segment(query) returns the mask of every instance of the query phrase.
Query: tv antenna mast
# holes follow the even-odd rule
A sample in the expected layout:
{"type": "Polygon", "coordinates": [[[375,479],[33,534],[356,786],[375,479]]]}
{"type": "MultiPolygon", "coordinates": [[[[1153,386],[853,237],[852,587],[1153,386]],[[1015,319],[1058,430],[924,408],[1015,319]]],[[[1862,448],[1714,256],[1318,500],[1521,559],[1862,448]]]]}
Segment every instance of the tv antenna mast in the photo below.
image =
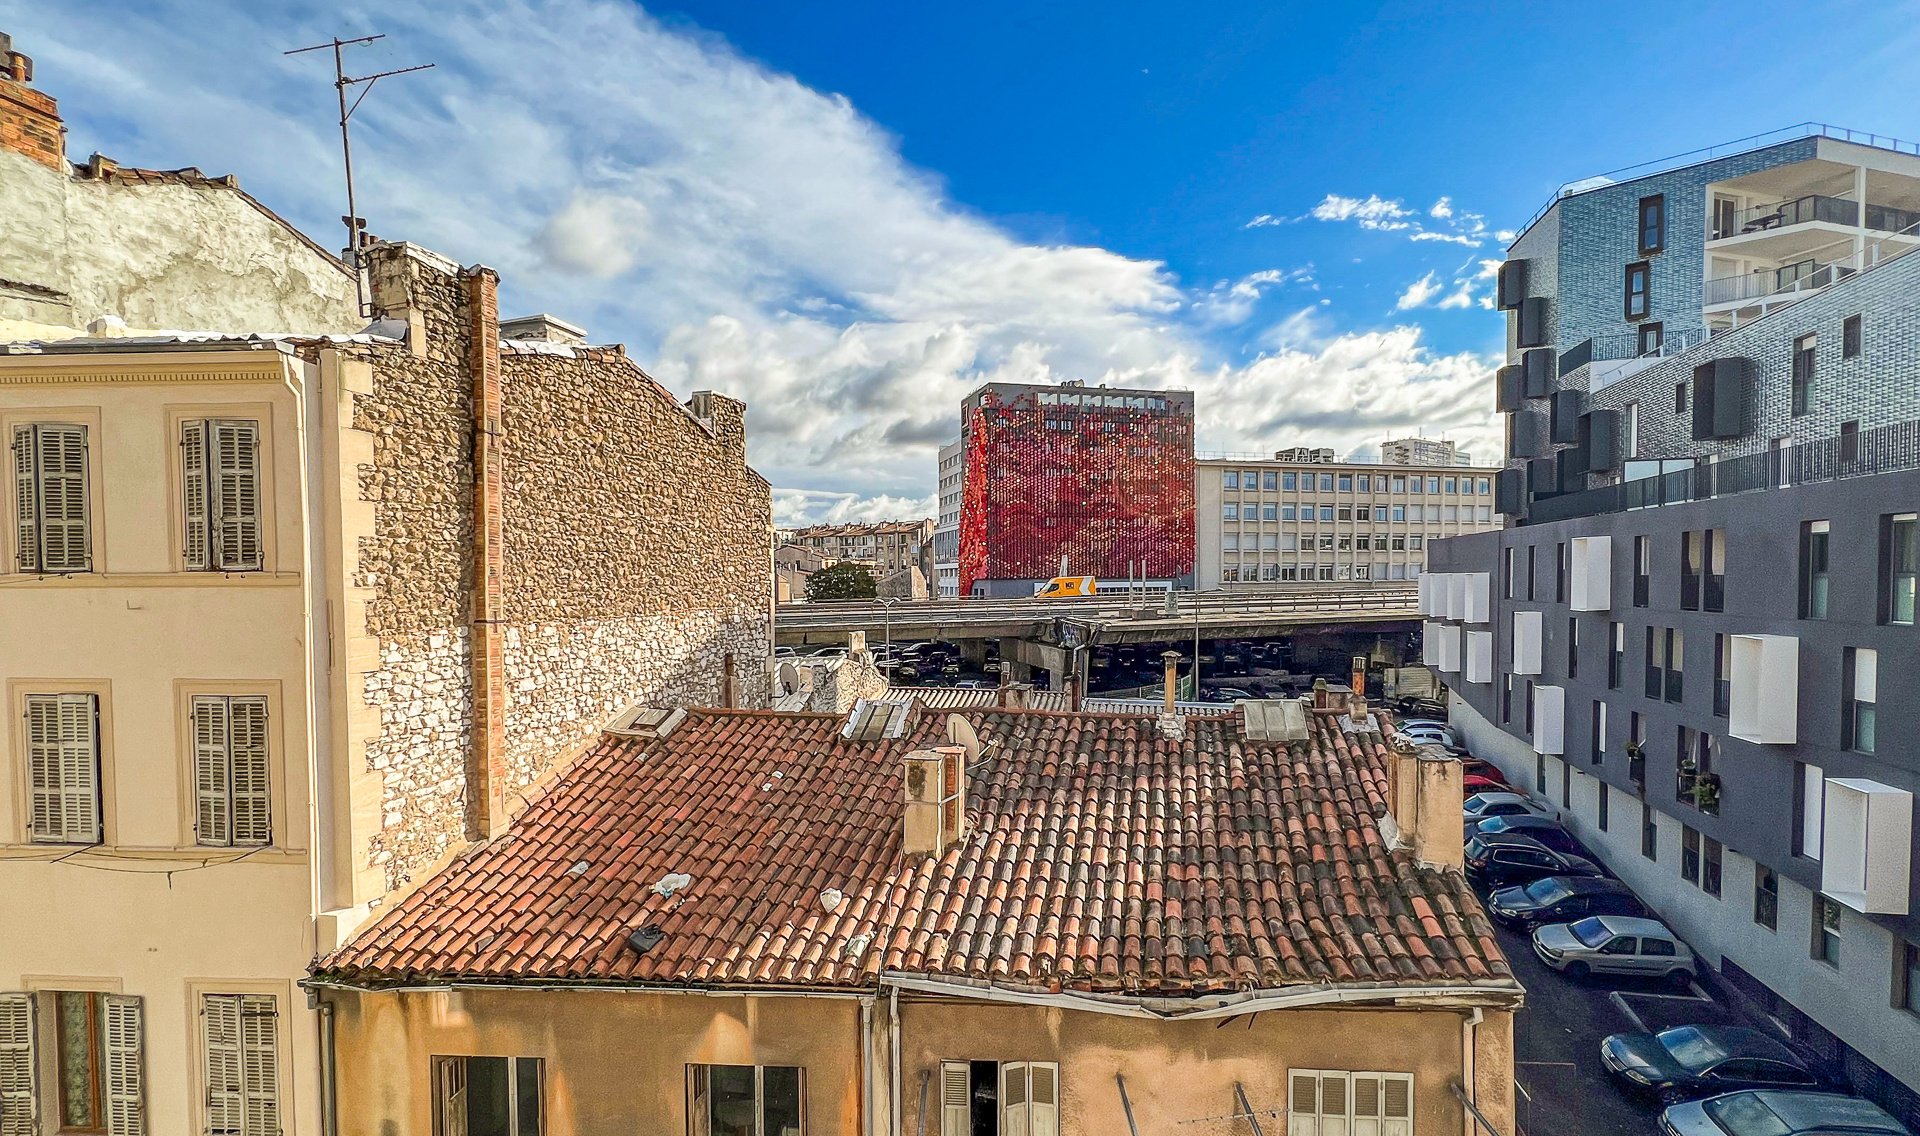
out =
{"type": "Polygon", "coordinates": [[[383,33],[349,39],[334,38],[329,42],[283,52],[290,55],[331,48],[336,70],[335,86],[338,95],[348,211],[342,219],[349,232],[347,248],[354,277],[359,314],[364,318],[371,315],[366,295],[360,253],[365,222],[356,212],[349,125],[350,118],[378,79],[433,68],[432,63],[403,68],[356,78],[347,76],[344,70],[342,50],[345,46],[365,45],[386,37],[383,33]],[[363,87],[350,105],[347,99],[349,88],[363,87]]]}

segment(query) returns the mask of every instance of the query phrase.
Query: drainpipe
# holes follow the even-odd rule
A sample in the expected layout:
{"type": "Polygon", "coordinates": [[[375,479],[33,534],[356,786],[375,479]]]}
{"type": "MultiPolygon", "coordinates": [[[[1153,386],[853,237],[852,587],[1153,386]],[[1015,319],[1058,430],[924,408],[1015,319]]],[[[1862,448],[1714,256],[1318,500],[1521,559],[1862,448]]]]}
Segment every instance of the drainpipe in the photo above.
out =
{"type": "Polygon", "coordinates": [[[1475,1006],[1463,1019],[1462,1044],[1462,1082],[1465,1095],[1462,1102],[1467,1106],[1463,1120],[1463,1136],[1476,1136],[1475,1121],[1477,1114],[1476,1052],[1477,1046],[1477,1027],[1484,1019],[1483,1009],[1475,1006]]]}
{"type": "MultiPolygon", "coordinates": [[[[863,1128],[865,1136],[874,1136],[873,1109],[873,1077],[872,1058],[874,997],[863,995],[860,999],[860,1029],[862,1062],[861,1066],[863,1098],[862,1106],[863,1128]]],[[[331,1132],[322,1136],[334,1136],[331,1132]]]]}
{"type": "Polygon", "coordinates": [[[335,1050],[335,1006],[331,1000],[321,1000],[318,1007],[319,1015],[321,1078],[321,1136],[337,1136],[337,1068],[335,1050]]]}
{"type": "Polygon", "coordinates": [[[900,1079],[901,1073],[901,1036],[898,1004],[898,986],[890,987],[889,1003],[890,1063],[891,1067],[890,1084],[890,1108],[889,1131],[892,1136],[901,1136],[903,1127],[900,1113],[902,1100],[900,1079]]]}

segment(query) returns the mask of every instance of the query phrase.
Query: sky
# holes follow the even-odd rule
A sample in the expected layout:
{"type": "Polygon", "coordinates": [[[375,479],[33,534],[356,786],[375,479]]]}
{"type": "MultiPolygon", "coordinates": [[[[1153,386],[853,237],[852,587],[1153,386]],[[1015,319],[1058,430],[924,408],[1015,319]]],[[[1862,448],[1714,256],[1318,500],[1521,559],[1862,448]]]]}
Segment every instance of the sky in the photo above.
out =
{"type": "Polygon", "coordinates": [[[73,158],[98,150],[128,165],[236,174],[252,194],[330,246],[345,212],[329,58],[280,53],[335,36],[387,35],[348,53],[350,75],[432,61],[434,70],[380,82],[354,116],[357,195],[370,231],[501,270],[503,316],[550,311],[627,350],[678,394],[712,388],[749,402],[749,459],[772,483],[781,524],[933,515],[937,446],[957,434],[959,400],[984,381],[1080,381],[1196,391],[1198,448],[1247,454],[1307,443],[1365,459],[1382,439],[1416,433],[1455,439],[1483,460],[1500,456],[1490,377],[1502,351],[1503,317],[1490,308],[1491,272],[1506,243],[1565,182],[1811,120],[1920,140],[1920,3],[1779,4],[1742,10],[1699,3],[1539,4],[1491,9],[1452,4],[1060,3],[685,2],[646,7],[623,0],[383,0],[379,4],[217,0],[0,0],[0,25],[37,64],[36,84],[60,100],[73,158]]]}

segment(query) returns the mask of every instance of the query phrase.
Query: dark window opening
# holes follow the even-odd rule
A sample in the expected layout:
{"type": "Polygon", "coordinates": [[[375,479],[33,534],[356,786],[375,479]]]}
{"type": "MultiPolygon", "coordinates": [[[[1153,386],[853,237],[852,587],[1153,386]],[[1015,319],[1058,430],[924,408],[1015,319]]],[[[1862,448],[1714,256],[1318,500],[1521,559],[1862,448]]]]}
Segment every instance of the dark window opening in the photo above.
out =
{"type": "Polygon", "coordinates": [[[1843,358],[1854,358],[1861,355],[1863,334],[1862,316],[1855,315],[1846,318],[1843,322],[1843,358]]]}
{"type": "Polygon", "coordinates": [[[1638,210],[1638,251],[1643,254],[1657,253],[1663,249],[1665,228],[1664,195],[1654,195],[1640,199],[1638,210]]]}
{"type": "Polygon", "coordinates": [[[1628,320],[1644,319],[1649,313],[1650,270],[1647,261],[1629,263],[1624,269],[1624,315],[1628,320]]]}
{"type": "Polygon", "coordinates": [[[1660,321],[1641,323],[1637,329],[1637,356],[1642,357],[1659,355],[1662,351],[1664,339],[1663,325],[1660,321]]]}
{"type": "Polygon", "coordinates": [[[1801,529],[1799,568],[1799,619],[1822,620],[1827,618],[1829,583],[1830,526],[1827,520],[1803,522],[1801,529]]]}
{"type": "Polygon", "coordinates": [[[1816,335],[1808,334],[1795,339],[1792,359],[1790,416],[1802,416],[1809,410],[1811,388],[1814,382],[1816,335]]]}
{"type": "Polygon", "coordinates": [[[1650,536],[1635,536],[1634,544],[1633,606],[1644,607],[1649,606],[1652,556],[1650,536]]]}
{"type": "Polygon", "coordinates": [[[1756,864],[1756,873],[1753,912],[1753,922],[1770,930],[1777,930],[1779,889],[1778,878],[1773,869],[1756,864]]]}

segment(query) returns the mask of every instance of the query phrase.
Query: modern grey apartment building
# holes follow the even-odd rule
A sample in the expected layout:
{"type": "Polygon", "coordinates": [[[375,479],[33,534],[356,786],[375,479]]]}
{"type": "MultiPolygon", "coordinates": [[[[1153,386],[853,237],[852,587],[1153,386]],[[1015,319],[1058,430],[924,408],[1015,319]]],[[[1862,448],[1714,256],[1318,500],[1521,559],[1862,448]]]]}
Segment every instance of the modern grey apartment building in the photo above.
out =
{"type": "MultiPolygon", "coordinates": [[[[1678,348],[1675,338],[1590,387],[1600,354],[1556,376],[1572,382],[1549,399],[1572,403],[1578,480],[1534,483],[1514,527],[1430,544],[1426,655],[1452,685],[1451,711],[1471,747],[1558,808],[1569,827],[1678,929],[1731,989],[1759,1004],[1809,1049],[1912,1125],[1920,1112],[1920,918],[1912,899],[1917,867],[1913,794],[1920,790],[1920,626],[1916,626],[1916,581],[1920,579],[1920,259],[1879,240],[1879,258],[1678,348]]],[[[1722,186],[1761,170],[1784,180],[1793,164],[1697,172],[1684,194],[1667,181],[1670,254],[1722,186]]],[[[1843,157],[1866,168],[1867,205],[1893,183],[1871,176],[1912,148],[1845,146],[1819,136],[1787,145],[1809,167],[1843,157]]],[[[1550,348],[1609,335],[1562,291],[1544,297],[1570,315],[1545,333],[1550,348]]],[[[1714,320],[1710,304],[1653,289],[1650,314],[1714,320]]],[[[1620,265],[1572,266],[1562,245],[1558,279],[1620,274],[1620,265]]],[[[1626,191],[1615,214],[1632,241],[1643,184],[1626,191]]],[[[1695,248],[1706,257],[1738,232],[1701,228],[1695,248]]]]}
{"type": "Polygon", "coordinates": [[[1420,577],[1429,540],[1487,529],[1501,523],[1493,508],[1492,469],[1366,464],[1287,460],[1307,455],[1332,457],[1329,451],[1282,451],[1277,457],[1202,455],[1195,463],[1196,587],[1201,590],[1285,589],[1373,581],[1404,581],[1420,577]]]}
{"type": "Polygon", "coordinates": [[[930,581],[933,597],[943,599],[959,598],[959,522],[964,485],[964,447],[961,439],[957,438],[938,450],[938,513],[933,540],[934,578],[930,581]]]}
{"type": "Polygon", "coordinates": [[[1566,185],[1511,246],[1499,277],[1498,305],[1510,312],[1507,365],[1499,371],[1495,405],[1507,415],[1508,463],[1498,494],[1501,512],[1523,516],[1535,501],[1614,479],[1620,470],[1596,464],[1596,453],[1635,458],[1634,421],[1592,396],[1661,359],[1792,304],[1920,243],[1920,154],[1912,143],[1812,124],[1566,185]]]}

